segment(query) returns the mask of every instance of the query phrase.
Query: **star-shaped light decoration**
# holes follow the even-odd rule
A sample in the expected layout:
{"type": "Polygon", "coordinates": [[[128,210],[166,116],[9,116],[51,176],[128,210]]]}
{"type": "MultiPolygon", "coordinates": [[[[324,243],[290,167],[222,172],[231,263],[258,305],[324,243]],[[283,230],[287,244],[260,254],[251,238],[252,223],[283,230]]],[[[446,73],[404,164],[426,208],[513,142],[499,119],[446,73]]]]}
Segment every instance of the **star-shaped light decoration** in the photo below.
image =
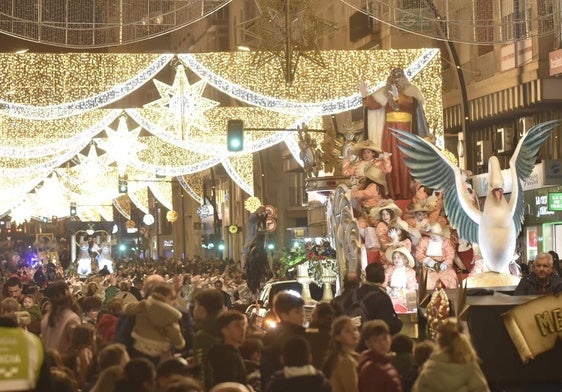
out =
{"type": "Polygon", "coordinates": [[[33,209],[28,196],[25,196],[18,204],[11,208],[10,215],[12,221],[17,226],[30,221],[33,214],[33,209]]]}
{"type": "Polygon", "coordinates": [[[124,176],[127,167],[131,161],[135,160],[138,152],[146,148],[146,145],[138,141],[138,138],[142,127],[138,127],[131,131],[128,129],[126,116],[120,116],[117,131],[115,131],[109,127],[104,128],[108,138],[104,139],[98,138],[94,139],[99,147],[107,152],[107,163],[117,162],[117,164],[119,175],[124,176]]]}
{"type": "Polygon", "coordinates": [[[78,181],[82,184],[86,184],[94,182],[98,182],[99,177],[105,177],[105,167],[106,169],[105,155],[101,156],[98,156],[95,145],[96,144],[91,143],[87,155],[77,154],[77,157],[80,163],[77,168],[78,172],[78,181]]]}
{"type": "Polygon", "coordinates": [[[300,57],[306,58],[313,63],[321,67],[325,66],[323,58],[317,45],[317,39],[335,30],[337,26],[333,22],[320,18],[315,15],[319,0],[256,0],[261,15],[242,24],[247,35],[257,39],[258,47],[253,58],[253,66],[260,68],[274,60],[279,60],[287,84],[291,84],[294,80],[300,57]]]}
{"type": "Polygon", "coordinates": [[[176,74],[172,85],[168,85],[154,78],[154,82],[161,98],[144,106],[150,109],[155,109],[160,111],[164,110],[166,115],[162,116],[163,125],[167,129],[172,128],[178,136],[184,140],[188,138],[192,127],[204,132],[209,132],[209,124],[205,116],[205,112],[214,107],[219,105],[219,102],[208,99],[202,96],[207,83],[203,78],[194,84],[190,84],[183,64],[178,63],[176,67],[176,74]]]}

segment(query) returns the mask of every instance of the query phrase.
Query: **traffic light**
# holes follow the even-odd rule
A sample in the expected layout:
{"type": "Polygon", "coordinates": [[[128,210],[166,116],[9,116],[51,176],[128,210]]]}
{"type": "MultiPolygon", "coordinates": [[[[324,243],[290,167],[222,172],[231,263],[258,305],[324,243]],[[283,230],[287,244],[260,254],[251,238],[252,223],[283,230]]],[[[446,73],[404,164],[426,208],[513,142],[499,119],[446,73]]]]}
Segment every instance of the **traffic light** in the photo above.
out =
{"type": "Polygon", "coordinates": [[[69,213],[70,211],[70,216],[76,216],[77,214],[77,208],[76,203],[72,202],[70,204],[70,208],[69,213]]]}
{"type": "Polygon", "coordinates": [[[118,189],[120,194],[126,194],[128,191],[128,183],[126,178],[119,178],[118,183],[118,189]]]}
{"type": "Polygon", "coordinates": [[[228,151],[237,152],[243,150],[243,142],[244,126],[242,120],[228,120],[227,127],[227,147],[228,151]]]}

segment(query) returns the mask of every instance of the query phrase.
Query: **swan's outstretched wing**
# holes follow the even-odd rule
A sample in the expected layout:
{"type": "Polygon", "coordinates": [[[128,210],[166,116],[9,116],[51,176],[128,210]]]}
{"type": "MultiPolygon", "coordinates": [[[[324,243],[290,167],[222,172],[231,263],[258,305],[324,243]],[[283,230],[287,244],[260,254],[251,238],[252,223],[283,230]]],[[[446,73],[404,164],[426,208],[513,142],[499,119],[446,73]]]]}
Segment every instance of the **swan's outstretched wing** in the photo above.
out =
{"type": "Polygon", "coordinates": [[[405,156],[404,160],[412,176],[424,185],[434,189],[444,189],[444,206],[447,217],[453,228],[457,229],[459,236],[470,242],[478,242],[478,227],[481,217],[481,211],[474,207],[466,192],[459,168],[451,163],[434,145],[413,134],[398,130],[392,128],[391,133],[401,142],[397,145],[405,156]]]}
{"type": "Polygon", "coordinates": [[[522,182],[528,178],[532,171],[535,164],[537,154],[540,147],[548,138],[555,127],[559,125],[560,120],[552,120],[533,126],[519,141],[509,163],[512,181],[512,191],[509,205],[511,214],[515,224],[517,235],[520,231],[522,226],[524,210],[524,204],[522,186],[522,182]]]}

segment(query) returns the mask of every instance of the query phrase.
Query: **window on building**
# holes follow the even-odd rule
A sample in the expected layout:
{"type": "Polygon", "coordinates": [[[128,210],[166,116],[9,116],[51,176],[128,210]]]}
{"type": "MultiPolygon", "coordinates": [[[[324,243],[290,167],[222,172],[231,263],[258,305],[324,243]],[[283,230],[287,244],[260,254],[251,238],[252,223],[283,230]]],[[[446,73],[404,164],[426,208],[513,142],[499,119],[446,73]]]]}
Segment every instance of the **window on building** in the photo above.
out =
{"type": "MultiPolygon", "coordinates": [[[[475,25],[475,34],[476,42],[494,42],[494,25],[493,2],[486,0],[476,0],[475,7],[476,22],[475,25]]],[[[493,45],[478,45],[478,55],[481,56],[492,51],[493,51],[493,45]]]]}
{"type": "Polygon", "coordinates": [[[500,5],[501,17],[501,32],[502,40],[506,41],[519,39],[527,36],[530,27],[527,19],[530,15],[530,5],[528,0],[502,0],[500,5]]]}

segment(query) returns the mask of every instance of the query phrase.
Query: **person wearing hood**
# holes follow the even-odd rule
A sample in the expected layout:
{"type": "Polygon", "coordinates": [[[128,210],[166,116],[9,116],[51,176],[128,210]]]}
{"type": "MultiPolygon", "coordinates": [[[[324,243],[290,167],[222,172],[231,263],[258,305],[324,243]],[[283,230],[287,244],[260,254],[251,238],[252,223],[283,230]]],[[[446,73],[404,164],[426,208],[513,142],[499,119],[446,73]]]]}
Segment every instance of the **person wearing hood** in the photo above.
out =
{"type": "Polygon", "coordinates": [[[174,304],[176,296],[172,285],[168,283],[159,283],[154,288],[148,298],[139,302],[128,304],[124,309],[125,314],[131,316],[135,316],[135,324],[131,336],[134,340],[133,349],[133,356],[143,356],[153,361],[153,363],[158,363],[161,358],[172,352],[172,349],[180,350],[184,347],[186,343],[181,332],[179,321],[182,316],[181,312],[174,308],[174,304]]]}
{"type": "Polygon", "coordinates": [[[477,355],[468,337],[463,332],[462,327],[455,318],[448,318],[441,326],[436,339],[438,347],[425,363],[411,391],[416,392],[429,391],[433,392],[448,391],[459,391],[486,392],[490,391],[485,377],[480,367],[477,355]]]}

